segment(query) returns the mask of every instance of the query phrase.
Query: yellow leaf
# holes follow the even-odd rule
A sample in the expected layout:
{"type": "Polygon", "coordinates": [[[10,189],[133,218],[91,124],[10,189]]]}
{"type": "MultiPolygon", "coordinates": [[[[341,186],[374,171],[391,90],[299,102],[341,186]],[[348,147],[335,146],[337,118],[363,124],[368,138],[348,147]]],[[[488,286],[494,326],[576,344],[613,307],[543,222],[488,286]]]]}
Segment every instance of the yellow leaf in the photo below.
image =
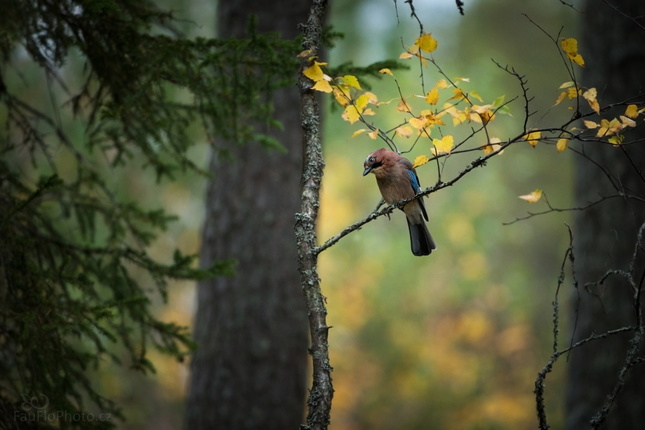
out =
{"type": "Polygon", "coordinates": [[[535,203],[539,201],[541,199],[542,195],[542,190],[538,189],[537,189],[532,192],[528,194],[517,196],[521,199],[530,203],[535,203]]]}
{"type": "Polygon", "coordinates": [[[598,101],[594,99],[595,100],[588,100],[588,102],[591,108],[598,114],[600,114],[600,109],[598,101]]]}
{"type": "Polygon", "coordinates": [[[597,97],[597,92],[596,88],[590,88],[583,93],[583,97],[587,100],[595,100],[597,97]]]}
{"type": "Polygon", "coordinates": [[[421,114],[426,120],[429,125],[433,125],[436,124],[441,125],[445,125],[445,123],[441,120],[439,116],[435,115],[429,110],[422,110],[421,114]]]}
{"type": "Polygon", "coordinates": [[[351,137],[353,138],[365,132],[367,130],[365,129],[361,129],[357,130],[353,133],[351,137]]]}
{"type": "Polygon", "coordinates": [[[624,138],[624,136],[622,135],[616,135],[611,137],[607,140],[611,143],[615,145],[617,145],[621,144],[624,138]]]}
{"type": "Polygon", "coordinates": [[[363,94],[358,97],[354,103],[359,111],[360,112],[362,112],[370,101],[370,96],[367,94],[363,94]]]}
{"type": "Polygon", "coordinates": [[[597,101],[597,92],[596,88],[590,88],[582,94],[583,98],[585,98],[588,102],[590,106],[595,112],[599,114],[600,113],[600,109],[599,105],[597,101]]]}
{"type": "Polygon", "coordinates": [[[602,118],[596,137],[603,137],[610,136],[625,128],[625,125],[615,118],[610,121],[602,118]]]}
{"type": "Polygon", "coordinates": [[[430,159],[428,156],[424,155],[421,155],[416,157],[413,164],[413,168],[415,168],[427,163],[430,159]]]}
{"type": "Polygon", "coordinates": [[[374,112],[371,108],[367,108],[361,113],[365,116],[372,116],[376,115],[375,110],[374,112]]]}
{"type": "Polygon", "coordinates": [[[583,57],[579,54],[572,55],[574,56],[569,55],[569,58],[571,58],[571,60],[577,64],[582,67],[585,65],[583,57]]]}
{"type": "Polygon", "coordinates": [[[573,38],[566,38],[561,41],[561,46],[564,52],[568,54],[573,54],[577,53],[577,40],[573,38]]]}
{"type": "Polygon", "coordinates": [[[444,79],[440,79],[437,83],[435,87],[441,89],[445,89],[449,87],[448,82],[444,79]]]}
{"type": "Polygon", "coordinates": [[[403,98],[402,97],[398,105],[397,106],[396,110],[400,112],[410,112],[410,108],[403,98]]]}
{"type": "Polygon", "coordinates": [[[584,66],[584,61],[582,57],[578,52],[577,44],[577,40],[573,38],[566,38],[561,41],[561,46],[563,50],[571,60],[577,64],[582,67],[584,66]]]}
{"type": "Polygon", "coordinates": [[[438,103],[439,97],[439,93],[437,88],[436,87],[431,90],[428,93],[425,98],[426,102],[431,105],[435,105],[438,103]]]}
{"type": "Polygon", "coordinates": [[[437,49],[438,44],[436,40],[432,36],[432,35],[428,33],[424,33],[416,40],[415,44],[423,51],[428,52],[432,52],[437,49]]]}
{"type": "Polygon", "coordinates": [[[584,120],[583,122],[585,126],[589,129],[594,129],[599,127],[599,126],[596,122],[587,120],[584,120]]]}
{"type": "Polygon", "coordinates": [[[611,126],[608,120],[604,119],[602,119],[599,126],[596,136],[597,137],[604,137],[612,134],[610,131],[611,126]]]}
{"type": "Polygon", "coordinates": [[[323,81],[324,77],[324,74],[320,66],[328,63],[319,62],[315,61],[313,65],[303,71],[304,75],[315,82],[323,81]]]}
{"type": "Polygon", "coordinates": [[[417,129],[421,129],[427,126],[427,119],[423,116],[416,118],[412,118],[408,121],[411,126],[417,129]]]}
{"type": "Polygon", "coordinates": [[[455,88],[452,90],[454,95],[450,98],[448,100],[458,99],[461,100],[465,98],[466,96],[466,94],[459,88],[455,88]]]}
{"type": "Polygon", "coordinates": [[[361,95],[354,101],[352,105],[347,105],[341,117],[352,124],[356,122],[360,117],[362,115],[374,115],[375,113],[370,109],[365,109],[371,98],[370,93],[366,93],[361,95]]]}
{"type": "Polygon", "coordinates": [[[361,88],[358,80],[355,76],[351,75],[346,75],[342,77],[346,84],[357,89],[361,90],[361,88]]]}
{"type": "Polygon", "coordinates": [[[495,150],[495,148],[490,144],[486,144],[482,149],[482,150],[484,153],[485,154],[489,154],[494,152],[495,150]]]}
{"type": "Polygon", "coordinates": [[[637,118],[639,114],[637,105],[631,104],[626,108],[625,112],[625,116],[629,117],[630,118],[637,118]]]}
{"type": "Polygon", "coordinates": [[[610,132],[608,128],[604,127],[600,127],[597,132],[596,137],[602,138],[605,137],[611,136],[612,133],[610,132]]]}
{"type": "Polygon", "coordinates": [[[379,129],[376,129],[369,133],[368,132],[368,136],[373,140],[376,140],[378,136],[379,132],[379,129]]]}
{"type": "Polygon", "coordinates": [[[485,154],[489,154],[498,151],[501,155],[504,151],[503,150],[501,151],[500,150],[502,146],[498,144],[488,144],[482,149],[485,154]]]}
{"type": "MultiPolygon", "coordinates": [[[[489,139],[489,143],[482,148],[482,149],[485,154],[489,154],[500,150],[502,146],[500,145],[501,141],[498,137],[493,137],[489,139]]],[[[502,152],[504,151],[500,151],[500,155],[502,152]]]]}
{"type": "Polygon", "coordinates": [[[453,105],[446,103],[443,105],[444,111],[442,111],[451,115],[453,119],[453,125],[458,125],[465,121],[468,117],[466,110],[463,111],[459,110],[453,105]]]}
{"type": "Polygon", "coordinates": [[[337,87],[333,87],[333,93],[334,97],[339,104],[343,107],[347,106],[350,102],[351,100],[350,96],[349,91],[346,87],[342,89],[336,86],[337,87]]]}
{"type": "Polygon", "coordinates": [[[402,52],[404,53],[400,54],[399,59],[409,59],[414,57],[414,55],[408,52],[402,52]]]}
{"type": "Polygon", "coordinates": [[[376,95],[376,94],[373,93],[368,91],[363,94],[367,97],[369,103],[376,105],[378,104],[378,99],[376,95]]]}
{"type": "Polygon", "coordinates": [[[487,104],[489,105],[478,106],[480,105],[474,105],[470,108],[474,113],[470,115],[471,120],[485,125],[489,122],[494,119],[494,113],[491,109],[493,105],[487,104]]]}
{"type": "Polygon", "coordinates": [[[360,113],[354,105],[348,105],[341,116],[344,120],[350,122],[350,124],[353,124],[360,119],[360,113]]]}
{"type": "Polygon", "coordinates": [[[570,101],[571,100],[579,96],[582,92],[582,90],[578,89],[575,87],[569,87],[566,91],[562,92],[556,101],[555,105],[559,104],[561,101],[568,97],[570,101]]]}
{"type": "Polygon", "coordinates": [[[564,138],[557,140],[556,146],[557,152],[560,153],[566,150],[568,145],[569,139],[564,138]]]}
{"type": "Polygon", "coordinates": [[[331,93],[333,90],[330,84],[325,80],[321,80],[316,82],[316,83],[312,88],[312,89],[323,92],[327,93],[331,93]]]}
{"type": "Polygon", "coordinates": [[[529,144],[533,146],[534,147],[538,144],[539,140],[541,137],[541,132],[537,131],[535,132],[531,132],[524,136],[525,140],[527,140],[529,144]]]}
{"type": "Polygon", "coordinates": [[[560,85],[559,89],[565,89],[573,86],[576,84],[572,81],[567,81],[560,85]]]}
{"type": "Polygon", "coordinates": [[[554,105],[555,106],[561,103],[567,96],[567,92],[565,91],[566,92],[561,92],[554,105]]]}
{"type": "Polygon", "coordinates": [[[441,125],[446,125],[438,116],[434,115],[431,111],[427,110],[423,110],[420,116],[409,119],[408,122],[411,126],[419,130],[421,130],[429,126],[431,127],[436,124],[441,125]]]}
{"type": "Polygon", "coordinates": [[[454,145],[454,138],[450,135],[446,135],[442,139],[438,139],[434,138],[432,143],[439,153],[450,153],[454,145]]]}
{"type": "Polygon", "coordinates": [[[479,117],[483,125],[486,125],[495,118],[495,115],[494,115],[492,110],[488,110],[481,113],[478,112],[479,117]]]}
{"type": "Polygon", "coordinates": [[[574,87],[570,88],[568,88],[567,93],[568,98],[571,100],[577,98],[580,94],[581,96],[582,91],[581,89],[577,89],[574,87]]]}
{"type": "Polygon", "coordinates": [[[566,98],[570,100],[577,98],[578,96],[582,94],[582,90],[574,87],[570,87],[566,91],[561,93],[558,99],[555,104],[556,105],[566,98]]]}
{"type": "Polygon", "coordinates": [[[408,138],[412,135],[413,131],[410,127],[406,126],[401,126],[395,129],[395,134],[403,137],[408,138]]]}
{"type": "Polygon", "coordinates": [[[632,127],[636,127],[636,122],[633,120],[625,116],[621,115],[618,117],[620,118],[623,125],[626,126],[632,127]]]}
{"type": "Polygon", "coordinates": [[[394,76],[390,69],[388,68],[384,68],[378,71],[380,72],[378,73],[383,74],[387,74],[391,76],[394,76]]]}

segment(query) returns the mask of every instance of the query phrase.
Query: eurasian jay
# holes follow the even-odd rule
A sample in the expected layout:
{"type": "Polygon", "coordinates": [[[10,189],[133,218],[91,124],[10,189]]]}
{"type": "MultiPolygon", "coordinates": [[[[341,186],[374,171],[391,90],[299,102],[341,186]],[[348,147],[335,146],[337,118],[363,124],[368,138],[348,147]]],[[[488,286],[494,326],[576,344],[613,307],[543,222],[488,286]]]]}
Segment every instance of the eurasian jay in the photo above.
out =
{"type": "MultiPolygon", "coordinates": [[[[381,148],[371,153],[365,160],[363,176],[371,172],[375,175],[378,186],[385,202],[391,205],[403,200],[414,197],[421,189],[418,177],[411,162],[397,153],[381,148]]],[[[412,253],[416,256],[429,255],[436,247],[435,243],[427,228],[425,222],[429,219],[422,200],[418,199],[406,204],[401,208],[406,215],[409,231],[412,253]]]]}

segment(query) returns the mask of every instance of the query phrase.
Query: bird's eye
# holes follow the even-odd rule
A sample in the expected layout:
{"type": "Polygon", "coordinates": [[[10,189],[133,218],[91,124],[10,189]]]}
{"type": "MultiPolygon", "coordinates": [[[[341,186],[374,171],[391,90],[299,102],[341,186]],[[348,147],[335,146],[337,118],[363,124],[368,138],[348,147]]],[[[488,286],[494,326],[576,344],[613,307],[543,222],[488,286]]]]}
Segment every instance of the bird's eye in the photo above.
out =
{"type": "Polygon", "coordinates": [[[368,160],[369,163],[374,163],[376,161],[374,157],[372,156],[373,157],[369,157],[368,160]]]}

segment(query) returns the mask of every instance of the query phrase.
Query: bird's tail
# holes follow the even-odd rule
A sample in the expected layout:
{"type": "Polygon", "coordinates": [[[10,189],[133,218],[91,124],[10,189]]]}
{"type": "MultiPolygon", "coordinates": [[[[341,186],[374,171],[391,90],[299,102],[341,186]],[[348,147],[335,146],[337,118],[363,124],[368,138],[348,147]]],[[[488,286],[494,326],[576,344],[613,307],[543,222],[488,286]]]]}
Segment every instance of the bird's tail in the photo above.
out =
{"type": "Polygon", "coordinates": [[[437,247],[425,223],[424,222],[418,223],[412,223],[407,217],[412,253],[416,256],[420,256],[429,255],[437,247]]]}

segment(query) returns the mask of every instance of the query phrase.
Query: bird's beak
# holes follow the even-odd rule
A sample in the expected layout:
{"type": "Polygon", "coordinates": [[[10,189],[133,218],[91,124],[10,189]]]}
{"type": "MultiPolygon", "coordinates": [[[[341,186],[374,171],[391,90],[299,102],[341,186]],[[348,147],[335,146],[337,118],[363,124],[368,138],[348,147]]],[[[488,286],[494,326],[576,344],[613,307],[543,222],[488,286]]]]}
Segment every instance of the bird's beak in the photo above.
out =
{"type": "Polygon", "coordinates": [[[364,173],[363,171],[363,176],[364,176],[370,173],[372,169],[372,166],[365,168],[364,173]]]}

